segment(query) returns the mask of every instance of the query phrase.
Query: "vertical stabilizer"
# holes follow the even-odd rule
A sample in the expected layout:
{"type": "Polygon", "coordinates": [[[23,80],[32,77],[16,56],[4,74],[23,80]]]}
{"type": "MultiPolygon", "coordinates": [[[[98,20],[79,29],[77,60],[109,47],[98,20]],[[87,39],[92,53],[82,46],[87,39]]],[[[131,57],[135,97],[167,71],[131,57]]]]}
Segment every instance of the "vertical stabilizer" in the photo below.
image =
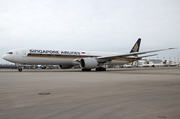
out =
{"type": "Polygon", "coordinates": [[[141,42],[141,38],[139,38],[131,50],[130,53],[135,52],[139,52],[141,42]]]}

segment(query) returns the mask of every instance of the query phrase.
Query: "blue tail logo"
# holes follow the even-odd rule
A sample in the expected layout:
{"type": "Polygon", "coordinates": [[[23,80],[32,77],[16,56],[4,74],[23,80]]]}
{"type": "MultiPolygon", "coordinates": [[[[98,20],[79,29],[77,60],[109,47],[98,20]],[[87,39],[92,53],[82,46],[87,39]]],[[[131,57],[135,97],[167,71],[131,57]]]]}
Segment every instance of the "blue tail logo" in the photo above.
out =
{"type": "Polygon", "coordinates": [[[130,53],[137,52],[139,52],[141,40],[141,38],[139,38],[131,50],[130,53]]]}

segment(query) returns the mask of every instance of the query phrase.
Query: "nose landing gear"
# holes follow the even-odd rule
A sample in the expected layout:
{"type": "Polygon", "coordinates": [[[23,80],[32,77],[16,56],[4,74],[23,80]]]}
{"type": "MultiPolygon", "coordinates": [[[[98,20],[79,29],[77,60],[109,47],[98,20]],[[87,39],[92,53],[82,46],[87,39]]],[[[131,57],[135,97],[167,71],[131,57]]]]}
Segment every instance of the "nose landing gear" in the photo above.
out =
{"type": "Polygon", "coordinates": [[[22,72],[22,68],[20,66],[18,69],[19,72],[22,72]]]}

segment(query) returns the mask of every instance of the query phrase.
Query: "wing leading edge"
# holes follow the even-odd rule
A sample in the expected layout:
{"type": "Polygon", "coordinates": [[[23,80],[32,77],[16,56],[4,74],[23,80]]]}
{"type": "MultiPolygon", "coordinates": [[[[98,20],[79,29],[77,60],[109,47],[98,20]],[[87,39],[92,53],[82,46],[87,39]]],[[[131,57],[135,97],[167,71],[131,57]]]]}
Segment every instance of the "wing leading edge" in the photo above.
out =
{"type": "MultiPolygon", "coordinates": [[[[124,54],[111,56],[107,56],[97,57],[97,59],[103,59],[106,60],[104,59],[111,60],[120,58],[124,58],[128,56],[135,56],[148,53],[157,52],[167,50],[176,49],[178,48],[168,48],[166,49],[154,50],[150,51],[140,52],[136,52],[124,54]]],[[[144,55],[143,57],[145,57],[144,55]]]]}

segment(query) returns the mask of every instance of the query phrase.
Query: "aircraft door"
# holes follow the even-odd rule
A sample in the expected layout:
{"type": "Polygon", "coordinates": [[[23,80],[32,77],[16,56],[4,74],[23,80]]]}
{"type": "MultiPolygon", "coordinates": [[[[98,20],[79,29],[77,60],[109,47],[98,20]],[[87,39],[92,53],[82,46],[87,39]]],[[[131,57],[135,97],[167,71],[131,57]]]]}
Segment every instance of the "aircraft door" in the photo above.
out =
{"type": "Polygon", "coordinates": [[[51,54],[51,58],[55,58],[55,54],[51,54]]]}
{"type": "Polygon", "coordinates": [[[27,52],[26,51],[22,51],[22,58],[26,58],[27,54],[27,52]]]}

